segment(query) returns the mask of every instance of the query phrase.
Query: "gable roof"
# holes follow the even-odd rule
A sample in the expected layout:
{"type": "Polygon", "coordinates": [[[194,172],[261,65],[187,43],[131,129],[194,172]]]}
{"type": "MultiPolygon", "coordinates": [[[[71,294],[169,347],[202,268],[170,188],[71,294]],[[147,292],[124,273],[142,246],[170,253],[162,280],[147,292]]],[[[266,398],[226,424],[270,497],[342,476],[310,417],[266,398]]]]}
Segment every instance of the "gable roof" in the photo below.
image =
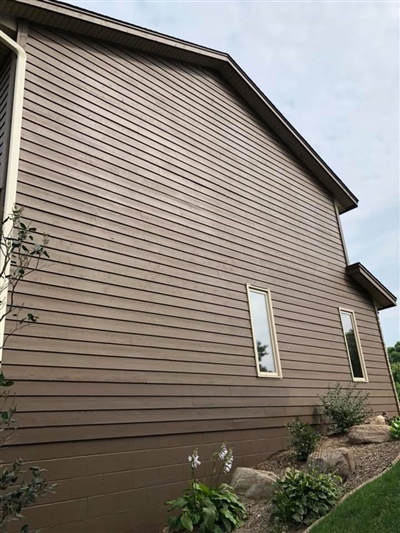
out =
{"type": "Polygon", "coordinates": [[[343,213],[357,207],[358,200],[339,178],[312,148],[228,54],[220,52],[123,22],[54,0],[1,0],[0,12],[16,18],[21,18],[39,24],[84,35],[172,59],[214,69],[220,72],[223,77],[239,94],[246,102],[263,120],[268,126],[291,150],[308,169],[332,194],[339,208],[339,212],[343,213]]]}
{"type": "Polygon", "coordinates": [[[369,272],[361,263],[357,262],[346,267],[347,274],[351,277],[368,292],[371,294],[376,304],[377,309],[380,310],[396,306],[396,297],[369,272]]]}

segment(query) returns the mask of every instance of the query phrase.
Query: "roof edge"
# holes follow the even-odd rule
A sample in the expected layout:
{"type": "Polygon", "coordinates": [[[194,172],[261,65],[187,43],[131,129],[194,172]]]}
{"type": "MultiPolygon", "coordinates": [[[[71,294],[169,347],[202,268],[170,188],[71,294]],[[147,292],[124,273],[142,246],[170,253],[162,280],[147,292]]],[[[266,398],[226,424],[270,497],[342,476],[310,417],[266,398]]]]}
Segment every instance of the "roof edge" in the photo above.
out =
{"type": "Polygon", "coordinates": [[[67,31],[72,31],[152,53],[214,69],[220,72],[225,79],[286,145],[333,196],[341,214],[357,207],[359,201],[356,197],[291,124],[228,54],[221,52],[150,30],[56,0],[1,0],[3,11],[11,10],[15,16],[37,23],[67,31]]]}
{"type": "Polygon", "coordinates": [[[346,273],[351,277],[368,292],[369,292],[376,303],[378,311],[396,306],[397,298],[371,273],[359,262],[346,266],[346,273]]]}

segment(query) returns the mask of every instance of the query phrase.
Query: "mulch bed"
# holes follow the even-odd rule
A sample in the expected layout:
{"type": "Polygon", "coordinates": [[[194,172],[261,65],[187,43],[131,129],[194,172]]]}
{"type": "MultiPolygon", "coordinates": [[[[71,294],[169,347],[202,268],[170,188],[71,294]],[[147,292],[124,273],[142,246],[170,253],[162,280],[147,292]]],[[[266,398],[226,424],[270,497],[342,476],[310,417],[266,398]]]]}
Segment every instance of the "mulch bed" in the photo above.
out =
{"type": "MultiPolygon", "coordinates": [[[[366,481],[378,475],[391,465],[394,460],[400,455],[400,441],[392,441],[379,444],[351,444],[346,435],[340,436],[323,437],[316,451],[319,451],[341,447],[346,447],[352,450],[355,462],[355,470],[344,483],[344,489],[346,493],[351,491],[366,481]]],[[[257,502],[241,497],[239,498],[246,506],[249,516],[248,520],[239,528],[234,533],[276,533],[270,521],[272,507],[270,502],[257,502]]],[[[283,475],[288,467],[296,468],[301,470],[306,468],[305,463],[297,462],[291,449],[278,452],[271,456],[265,461],[253,467],[259,470],[272,471],[279,476],[283,475]]],[[[301,533],[305,529],[288,530],[288,533],[301,533]]],[[[168,529],[164,528],[161,533],[167,533],[168,529]]]]}
{"type": "MultiPolygon", "coordinates": [[[[349,443],[347,436],[323,437],[318,447],[317,451],[342,447],[350,448],[354,456],[356,469],[344,483],[345,493],[349,492],[366,481],[378,475],[391,465],[394,460],[400,455],[400,441],[394,441],[377,444],[353,444],[349,443]]],[[[274,530],[270,523],[271,506],[270,502],[256,502],[240,498],[247,507],[249,514],[249,518],[244,525],[234,532],[240,533],[273,533],[274,530]]],[[[305,469],[305,463],[301,463],[296,460],[291,450],[283,450],[272,455],[265,461],[255,466],[256,469],[275,472],[279,477],[283,475],[287,467],[293,467],[299,469],[305,469]]],[[[295,533],[299,533],[303,530],[297,529],[295,533]]]]}

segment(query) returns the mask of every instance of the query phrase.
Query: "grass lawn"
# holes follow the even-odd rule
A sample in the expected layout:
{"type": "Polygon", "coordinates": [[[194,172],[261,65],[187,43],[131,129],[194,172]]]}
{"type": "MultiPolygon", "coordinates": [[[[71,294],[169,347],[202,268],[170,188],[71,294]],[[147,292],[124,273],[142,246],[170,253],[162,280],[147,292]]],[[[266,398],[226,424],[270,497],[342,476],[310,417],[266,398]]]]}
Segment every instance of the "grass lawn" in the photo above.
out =
{"type": "Polygon", "coordinates": [[[328,516],[312,529],[312,533],[400,533],[400,461],[385,474],[350,496],[328,516]]]}

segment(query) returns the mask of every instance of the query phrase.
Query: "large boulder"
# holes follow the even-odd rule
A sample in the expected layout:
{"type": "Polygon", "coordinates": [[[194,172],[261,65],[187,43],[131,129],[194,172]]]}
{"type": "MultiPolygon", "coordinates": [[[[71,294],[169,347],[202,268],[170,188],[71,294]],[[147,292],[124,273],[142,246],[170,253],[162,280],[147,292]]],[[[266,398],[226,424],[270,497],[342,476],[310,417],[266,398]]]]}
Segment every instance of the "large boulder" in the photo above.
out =
{"type": "Polygon", "coordinates": [[[269,498],[273,491],[273,484],[278,478],[278,476],[272,472],[256,470],[251,468],[238,467],[234,472],[232,477],[231,484],[236,493],[244,496],[247,498],[255,500],[264,500],[269,498]]]}
{"type": "Polygon", "coordinates": [[[353,453],[350,449],[343,447],[342,448],[330,449],[310,454],[307,460],[307,464],[312,467],[323,473],[333,473],[338,475],[344,479],[347,479],[351,473],[355,471],[355,465],[353,453]]]}
{"type": "Polygon", "coordinates": [[[354,444],[371,443],[379,443],[386,442],[391,440],[391,434],[389,425],[369,424],[363,424],[361,425],[354,426],[349,429],[348,434],[349,441],[354,444]]]}

